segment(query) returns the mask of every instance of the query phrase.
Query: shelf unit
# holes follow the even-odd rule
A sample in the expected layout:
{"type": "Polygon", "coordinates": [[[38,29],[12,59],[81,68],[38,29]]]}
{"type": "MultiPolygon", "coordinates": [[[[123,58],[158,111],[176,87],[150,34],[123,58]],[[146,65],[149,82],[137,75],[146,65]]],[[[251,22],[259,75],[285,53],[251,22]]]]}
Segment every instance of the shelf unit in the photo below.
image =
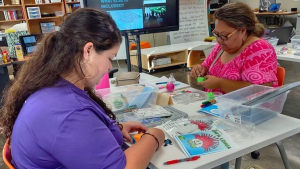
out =
{"type": "Polygon", "coordinates": [[[56,27],[57,26],[61,24],[63,20],[63,17],[61,16],[57,16],[45,17],[33,19],[28,19],[27,11],[27,7],[39,7],[41,14],[46,13],[54,13],[57,11],[61,11],[64,15],[65,13],[64,0],[61,1],[63,2],[45,3],[45,1],[41,1],[44,3],[40,4],[35,4],[35,0],[21,0],[22,2],[23,7],[26,14],[26,20],[28,29],[31,35],[32,34],[39,34],[43,32],[41,32],[40,23],[45,22],[55,22],[56,27]]]}
{"type": "Polygon", "coordinates": [[[27,7],[39,7],[41,14],[46,13],[55,13],[55,11],[61,11],[63,15],[66,13],[65,2],[65,0],[60,1],[62,2],[47,3],[46,4],[44,0],[42,2],[44,3],[40,4],[35,4],[35,0],[20,0],[20,4],[18,5],[10,5],[11,1],[12,0],[4,0],[4,2],[5,6],[0,6],[0,30],[1,30],[9,28],[18,23],[24,22],[27,23],[27,27],[30,34],[39,34],[43,32],[41,32],[40,23],[45,22],[55,22],[56,27],[57,26],[61,24],[63,20],[63,16],[43,17],[42,18],[30,19],[29,20],[27,12],[27,7]],[[4,12],[2,11],[7,11],[10,10],[23,10],[23,14],[24,18],[15,20],[11,20],[7,21],[5,19],[4,12]]]}
{"type": "Polygon", "coordinates": [[[11,22],[12,23],[17,22],[21,22],[26,20],[24,19],[20,19],[16,20],[12,20],[6,21],[1,20],[0,23],[10,23],[11,22]]]}
{"type": "MultiPolygon", "coordinates": [[[[148,50],[142,50],[141,53],[142,65],[142,69],[147,70],[150,72],[156,69],[179,65],[183,65],[187,63],[187,60],[188,50],[177,50],[169,52],[167,51],[163,51],[156,53],[152,53],[150,54],[145,51],[147,51],[151,48],[148,48],[148,50]],[[155,66],[152,65],[152,60],[155,59],[161,58],[162,57],[167,57],[171,59],[171,62],[172,63],[163,65],[155,66]]],[[[138,62],[136,54],[137,51],[131,51],[131,64],[134,66],[138,66],[138,62]]]]}
{"type": "Polygon", "coordinates": [[[24,19],[22,18],[16,18],[16,20],[7,20],[6,21],[4,12],[7,11],[17,10],[21,11],[23,8],[22,4],[21,3],[19,4],[11,4],[11,0],[1,0],[4,2],[4,6],[0,6],[0,30],[3,30],[9,28],[18,23],[25,22],[25,17],[24,19]]]}
{"type": "Polygon", "coordinates": [[[36,4],[25,4],[26,7],[39,6],[45,6],[56,5],[60,5],[63,3],[61,2],[53,2],[55,3],[50,3],[36,4]]]}
{"type": "Polygon", "coordinates": [[[79,8],[79,7],[75,7],[74,9],[74,6],[78,6],[79,5],[80,6],[80,0],[64,0],[65,4],[65,9],[67,13],[71,13],[75,11],[75,10],[79,8]]]}

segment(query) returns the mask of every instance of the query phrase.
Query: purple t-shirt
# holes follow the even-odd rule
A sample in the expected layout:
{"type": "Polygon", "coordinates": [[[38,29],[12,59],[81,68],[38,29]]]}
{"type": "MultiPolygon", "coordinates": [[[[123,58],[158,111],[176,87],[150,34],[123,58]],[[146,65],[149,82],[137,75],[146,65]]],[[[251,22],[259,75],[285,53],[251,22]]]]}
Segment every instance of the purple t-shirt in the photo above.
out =
{"type": "Polygon", "coordinates": [[[116,121],[112,120],[105,114],[104,110],[91,99],[86,92],[81,90],[71,83],[61,78],[53,87],[44,88],[39,90],[34,93],[26,100],[14,125],[13,130],[11,147],[13,162],[16,168],[28,168],[32,169],[39,168],[60,168],[80,169],[121,168],[125,168],[126,162],[126,158],[121,146],[123,145],[123,137],[117,125],[116,121]]]}

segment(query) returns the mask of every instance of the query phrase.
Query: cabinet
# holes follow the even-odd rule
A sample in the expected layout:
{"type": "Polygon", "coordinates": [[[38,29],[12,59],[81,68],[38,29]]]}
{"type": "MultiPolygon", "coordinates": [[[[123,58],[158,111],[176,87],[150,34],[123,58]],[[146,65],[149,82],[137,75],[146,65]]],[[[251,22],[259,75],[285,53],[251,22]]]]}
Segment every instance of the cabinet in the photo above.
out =
{"type": "MultiPolygon", "coordinates": [[[[187,60],[188,50],[182,50],[178,51],[169,51],[171,52],[166,51],[156,52],[151,54],[147,54],[142,52],[141,56],[142,62],[142,68],[149,71],[150,72],[153,70],[167,67],[179,65],[183,65],[187,63],[187,60]],[[170,58],[171,62],[172,63],[156,66],[151,64],[153,59],[166,58],[164,57],[170,58]]],[[[130,53],[135,56],[131,56],[131,64],[135,66],[138,66],[138,62],[136,54],[136,52],[135,51],[130,53]]]]}
{"type": "Polygon", "coordinates": [[[20,4],[11,4],[13,0],[4,0],[4,6],[0,6],[0,30],[3,30],[9,28],[18,23],[24,22],[27,24],[28,30],[30,34],[38,34],[42,33],[41,28],[41,23],[45,23],[54,22],[56,26],[60,25],[63,20],[63,16],[65,13],[65,1],[61,0],[51,1],[54,3],[47,3],[43,0],[41,4],[36,4],[34,0],[14,0],[20,4]],[[4,15],[6,11],[10,11],[8,18],[4,15]],[[49,15],[45,16],[46,12],[49,15]],[[39,15],[36,13],[39,12],[39,15]]]}
{"type": "MultiPolygon", "coordinates": [[[[201,41],[192,41],[194,42],[189,42],[178,44],[168,45],[156,47],[149,48],[145,49],[141,49],[141,57],[142,67],[144,70],[148,70],[150,72],[156,69],[179,65],[186,65],[187,63],[187,67],[191,68],[194,64],[198,64],[200,59],[204,59],[210,51],[211,47],[212,47],[216,44],[214,43],[207,42],[201,41]],[[152,65],[152,60],[155,59],[161,58],[162,57],[166,57],[171,59],[171,63],[157,66],[152,65]],[[191,50],[192,54],[188,55],[191,50]]],[[[131,55],[130,59],[131,61],[131,65],[136,66],[138,66],[138,60],[136,55],[137,51],[131,51],[131,55]]]]}

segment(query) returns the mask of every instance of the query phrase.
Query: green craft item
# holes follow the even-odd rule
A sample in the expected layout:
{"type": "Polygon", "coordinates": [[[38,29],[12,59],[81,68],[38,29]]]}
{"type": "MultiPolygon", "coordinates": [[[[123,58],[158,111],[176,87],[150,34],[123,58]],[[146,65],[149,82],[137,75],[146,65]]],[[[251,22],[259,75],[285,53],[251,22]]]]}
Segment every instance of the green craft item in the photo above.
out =
{"type": "Polygon", "coordinates": [[[208,100],[211,101],[209,100],[214,100],[215,97],[213,93],[212,92],[208,92],[210,93],[207,93],[208,100]]]}
{"type": "Polygon", "coordinates": [[[198,83],[205,81],[207,79],[204,77],[198,77],[197,80],[198,83]]]}

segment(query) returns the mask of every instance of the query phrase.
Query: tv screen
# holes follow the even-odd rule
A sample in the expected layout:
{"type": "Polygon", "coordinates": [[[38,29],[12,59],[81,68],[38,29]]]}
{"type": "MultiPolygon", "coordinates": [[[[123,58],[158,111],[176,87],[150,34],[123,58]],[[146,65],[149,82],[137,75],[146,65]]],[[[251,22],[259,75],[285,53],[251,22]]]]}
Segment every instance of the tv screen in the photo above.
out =
{"type": "Polygon", "coordinates": [[[28,54],[32,53],[36,51],[36,43],[37,45],[36,36],[34,35],[27,35],[23,36],[20,36],[20,41],[23,51],[24,54],[28,54]]]}
{"type": "Polygon", "coordinates": [[[110,14],[116,23],[118,27],[122,33],[140,34],[149,33],[153,33],[169,31],[174,31],[179,30],[179,0],[83,0],[83,7],[87,7],[96,8],[105,11],[110,14]]]}

